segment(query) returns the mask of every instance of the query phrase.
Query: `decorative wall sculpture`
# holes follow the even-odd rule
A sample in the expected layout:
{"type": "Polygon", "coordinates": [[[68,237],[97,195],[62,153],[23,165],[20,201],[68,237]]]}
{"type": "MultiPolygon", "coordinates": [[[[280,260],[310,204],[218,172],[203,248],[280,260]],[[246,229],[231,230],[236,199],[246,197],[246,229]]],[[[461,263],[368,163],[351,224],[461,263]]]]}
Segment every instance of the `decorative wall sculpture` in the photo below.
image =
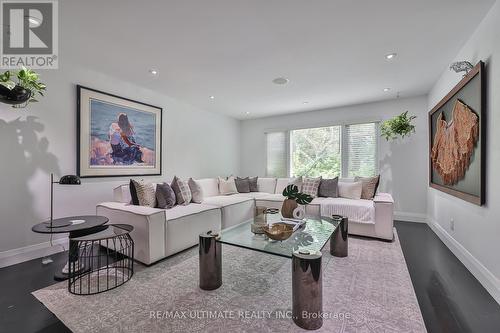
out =
{"type": "Polygon", "coordinates": [[[486,111],[484,107],[485,93],[484,74],[484,63],[480,62],[453,88],[451,92],[432,109],[429,114],[429,140],[430,144],[429,173],[429,183],[432,187],[470,202],[480,205],[484,204],[485,182],[484,176],[485,154],[484,146],[485,140],[485,127],[486,111]]]}

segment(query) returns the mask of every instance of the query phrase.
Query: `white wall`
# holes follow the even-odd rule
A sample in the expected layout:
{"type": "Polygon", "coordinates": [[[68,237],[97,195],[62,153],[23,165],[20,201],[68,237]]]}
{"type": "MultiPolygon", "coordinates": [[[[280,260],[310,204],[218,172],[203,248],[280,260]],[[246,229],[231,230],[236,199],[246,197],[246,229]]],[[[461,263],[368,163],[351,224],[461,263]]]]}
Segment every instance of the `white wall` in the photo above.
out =
{"type": "MultiPolygon", "coordinates": [[[[161,94],[146,90],[132,84],[120,81],[78,66],[66,59],[59,70],[42,70],[42,78],[48,87],[46,97],[25,109],[15,109],[0,103],[0,212],[0,252],[48,241],[48,236],[32,233],[31,226],[49,217],[49,175],[52,171],[58,175],[76,174],[76,84],[82,85],[163,107],[163,176],[149,179],[167,179],[176,174],[182,177],[211,177],[221,175],[237,174],[239,170],[239,121],[228,117],[197,109],[161,94]]],[[[106,178],[102,179],[82,179],[83,186],[57,186],[55,190],[55,217],[79,214],[95,214],[95,204],[112,199],[112,188],[126,182],[128,178],[106,178]]]]}
{"type": "Polygon", "coordinates": [[[241,175],[252,175],[265,176],[266,168],[266,154],[265,131],[321,126],[355,122],[386,120],[407,110],[412,114],[417,115],[416,124],[416,133],[409,138],[401,142],[386,142],[384,138],[380,138],[379,157],[379,167],[381,174],[381,181],[380,190],[392,193],[396,201],[396,211],[398,211],[398,218],[425,221],[427,184],[427,102],[426,97],[407,98],[310,112],[299,113],[275,117],[261,118],[242,121],[241,130],[241,175]]]}
{"type": "MultiPolygon", "coordinates": [[[[480,207],[433,189],[428,189],[428,213],[431,226],[495,298],[500,304],[500,262],[499,258],[500,250],[500,192],[498,188],[500,181],[500,126],[500,1],[497,2],[456,57],[455,60],[467,60],[475,64],[482,59],[486,63],[487,83],[487,124],[486,157],[487,161],[486,170],[486,206],[480,207]],[[450,227],[450,219],[454,219],[455,223],[454,232],[450,227]]],[[[462,77],[446,69],[430,92],[428,99],[429,110],[444,97],[462,77]]]]}

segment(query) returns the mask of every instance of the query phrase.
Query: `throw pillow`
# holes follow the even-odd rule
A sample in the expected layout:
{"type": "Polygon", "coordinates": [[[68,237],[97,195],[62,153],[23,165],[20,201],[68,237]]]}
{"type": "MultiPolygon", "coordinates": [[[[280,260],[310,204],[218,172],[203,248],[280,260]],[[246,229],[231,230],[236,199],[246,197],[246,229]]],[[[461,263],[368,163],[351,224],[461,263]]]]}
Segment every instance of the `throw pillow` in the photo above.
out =
{"type": "Polygon", "coordinates": [[[329,197],[334,198],[338,197],[338,177],[336,177],[332,179],[321,179],[321,180],[318,192],[318,196],[321,197],[329,197]]]}
{"type": "Polygon", "coordinates": [[[355,177],[355,181],[358,182],[358,181],[362,183],[362,191],[361,198],[370,200],[373,199],[377,191],[379,183],[380,178],[380,174],[376,176],[372,177],[355,177]]]}
{"type": "Polygon", "coordinates": [[[304,177],[302,183],[302,188],[301,192],[305,194],[307,194],[314,198],[318,196],[318,191],[322,177],[314,178],[312,178],[304,177]]]}
{"type": "Polygon", "coordinates": [[[202,202],[204,198],[203,194],[203,190],[200,184],[196,182],[193,178],[191,178],[188,180],[188,184],[191,192],[192,198],[192,202],[197,203],[202,203],[202,202]]]}
{"type": "Polygon", "coordinates": [[[134,205],[139,205],[139,202],[137,197],[137,193],[136,189],[134,185],[134,181],[131,179],[130,178],[129,187],[129,188],[131,196],[131,204],[134,205]]]}
{"type": "Polygon", "coordinates": [[[303,181],[303,177],[301,176],[294,178],[291,179],[287,185],[288,185],[292,184],[297,186],[299,191],[303,190],[302,189],[303,181]]]}
{"type": "Polygon", "coordinates": [[[243,178],[237,177],[235,180],[236,187],[238,192],[241,193],[248,193],[250,192],[250,188],[249,177],[243,178]]]}
{"type": "Polygon", "coordinates": [[[339,196],[343,198],[354,199],[360,199],[361,197],[362,187],[362,183],[360,182],[339,182],[338,185],[338,192],[339,196]]]}
{"type": "Polygon", "coordinates": [[[180,204],[179,205],[184,203],[181,193],[181,191],[178,182],[181,179],[176,176],[175,175],[172,181],[171,186],[175,194],[176,198],[176,204],[180,204]]]}
{"type": "Polygon", "coordinates": [[[139,205],[142,206],[155,207],[156,203],[155,189],[153,184],[151,183],[146,183],[133,180],[132,180],[136,193],[139,205]]]}
{"type": "MultiPolygon", "coordinates": [[[[178,178],[177,183],[180,193],[180,205],[187,205],[191,202],[192,198],[192,196],[188,181],[186,181],[179,179],[178,178]]],[[[179,203],[179,198],[177,198],[177,199],[179,203]]]]}
{"type": "Polygon", "coordinates": [[[235,180],[233,176],[229,176],[227,180],[220,177],[218,177],[219,185],[219,193],[222,195],[227,195],[239,193],[236,187],[235,180]]]}
{"type": "Polygon", "coordinates": [[[253,177],[249,178],[249,186],[250,192],[258,192],[258,177],[253,177]]]}
{"type": "Polygon", "coordinates": [[[169,209],[176,205],[176,198],[175,193],[172,188],[168,183],[158,183],[156,187],[156,192],[157,208],[165,209],[169,209]]]}

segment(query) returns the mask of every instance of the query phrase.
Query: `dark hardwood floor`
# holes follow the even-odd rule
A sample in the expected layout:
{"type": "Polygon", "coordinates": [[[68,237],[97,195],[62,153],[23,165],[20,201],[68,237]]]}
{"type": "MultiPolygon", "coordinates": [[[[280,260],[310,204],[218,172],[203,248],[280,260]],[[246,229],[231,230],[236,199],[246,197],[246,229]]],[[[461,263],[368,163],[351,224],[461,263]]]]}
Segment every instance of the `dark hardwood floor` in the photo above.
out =
{"type": "Polygon", "coordinates": [[[427,224],[406,222],[396,222],[396,227],[418,301],[428,332],[466,332],[491,333],[500,332],[500,306],[489,294],[476,279],[442,242],[427,224]]]}
{"type": "MultiPolygon", "coordinates": [[[[428,332],[476,332],[481,333],[500,332],[500,307],[472,275],[429,228],[426,224],[395,222],[406,261],[428,332]]],[[[37,259],[0,269],[0,333],[48,332],[53,333],[70,332],[68,328],[30,294],[31,292],[55,283],[53,273],[62,266],[67,258],[67,252],[52,255],[54,262],[48,265],[42,265],[41,260],[37,259]]]]}

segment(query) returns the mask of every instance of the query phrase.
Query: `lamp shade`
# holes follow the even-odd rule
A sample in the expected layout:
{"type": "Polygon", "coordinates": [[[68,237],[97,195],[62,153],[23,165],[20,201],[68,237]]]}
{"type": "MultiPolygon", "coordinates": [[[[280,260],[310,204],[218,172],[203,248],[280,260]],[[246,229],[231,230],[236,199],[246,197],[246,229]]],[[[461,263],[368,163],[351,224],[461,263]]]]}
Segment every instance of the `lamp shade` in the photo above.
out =
{"type": "Polygon", "coordinates": [[[75,175],[64,175],[66,176],[62,176],[59,181],[59,184],[64,185],[81,185],[81,181],[79,177],[75,175]]]}

